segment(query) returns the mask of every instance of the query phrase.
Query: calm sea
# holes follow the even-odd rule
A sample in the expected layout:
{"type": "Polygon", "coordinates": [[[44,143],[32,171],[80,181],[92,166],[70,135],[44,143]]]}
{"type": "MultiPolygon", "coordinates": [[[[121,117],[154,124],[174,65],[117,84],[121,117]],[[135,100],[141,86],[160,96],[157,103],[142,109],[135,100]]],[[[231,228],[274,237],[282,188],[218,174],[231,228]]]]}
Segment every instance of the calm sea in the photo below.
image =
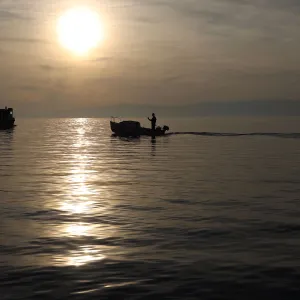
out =
{"type": "Polygon", "coordinates": [[[274,299],[300,299],[300,120],[295,118],[282,119],[270,118],[200,118],[196,119],[159,119],[161,124],[169,125],[171,132],[178,132],[161,138],[121,139],[110,136],[109,119],[30,119],[17,120],[17,126],[13,131],[0,131],[0,300],[35,299],[274,299]]]}

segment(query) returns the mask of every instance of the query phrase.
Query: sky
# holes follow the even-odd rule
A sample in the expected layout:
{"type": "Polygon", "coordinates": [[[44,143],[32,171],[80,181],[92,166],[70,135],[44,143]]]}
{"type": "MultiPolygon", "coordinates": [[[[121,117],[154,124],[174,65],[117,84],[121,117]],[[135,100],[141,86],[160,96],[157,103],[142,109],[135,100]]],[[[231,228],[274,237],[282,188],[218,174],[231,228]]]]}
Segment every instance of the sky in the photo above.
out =
{"type": "Polygon", "coordinates": [[[13,106],[20,116],[55,116],[89,114],[97,115],[104,111],[108,114],[116,107],[121,114],[123,106],[178,108],[190,106],[192,110],[199,109],[205,105],[214,105],[226,108],[226,103],[247,104],[267,103],[280,109],[284,103],[291,103],[290,112],[295,114],[295,109],[299,109],[300,80],[300,2],[296,0],[107,0],[87,0],[83,2],[66,0],[0,0],[0,81],[1,95],[0,106],[13,106]],[[100,14],[104,30],[104,40],[86,56],[78,57],[65,49],[59,44],[56,29],[57,19],[68,9],[82,4],[100,14]]]}

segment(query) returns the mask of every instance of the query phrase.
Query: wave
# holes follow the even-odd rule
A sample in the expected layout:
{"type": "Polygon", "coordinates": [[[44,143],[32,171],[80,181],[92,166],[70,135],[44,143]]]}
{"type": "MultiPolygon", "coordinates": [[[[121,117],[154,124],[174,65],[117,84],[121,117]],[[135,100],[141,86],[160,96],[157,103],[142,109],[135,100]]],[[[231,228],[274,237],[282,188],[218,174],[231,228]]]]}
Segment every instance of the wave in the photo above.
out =
{"type": "Polygon", "coordinates": [[[202,136],[221,137],[231,137],[250,136],[263,136],[270,137],[285,138],[296,139],[300,139],[300,133],[266,133],[262,132],[246,133],[227,133],[207,132],[171,132],[166,135],[197,135],[202,136]]]}

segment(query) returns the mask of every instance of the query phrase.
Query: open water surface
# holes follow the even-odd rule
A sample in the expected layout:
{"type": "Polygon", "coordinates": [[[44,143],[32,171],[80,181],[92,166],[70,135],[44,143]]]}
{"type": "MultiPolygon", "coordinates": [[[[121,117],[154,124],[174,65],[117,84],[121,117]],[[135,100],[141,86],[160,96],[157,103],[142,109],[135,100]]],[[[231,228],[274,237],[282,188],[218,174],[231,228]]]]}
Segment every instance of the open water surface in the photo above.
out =
{"type": "Polygon", "coordinates": [[[173,133],[161,138],[122,139],[111,137],[108,119],[37,119],[17,120],[18,126],[13,130],[0,132],[0,288],[1,300],[34,299],[251,299],[300,299],[300,121],[296,119],[270,119],[205,118],[196,120],[164,120],[173,133]]]}

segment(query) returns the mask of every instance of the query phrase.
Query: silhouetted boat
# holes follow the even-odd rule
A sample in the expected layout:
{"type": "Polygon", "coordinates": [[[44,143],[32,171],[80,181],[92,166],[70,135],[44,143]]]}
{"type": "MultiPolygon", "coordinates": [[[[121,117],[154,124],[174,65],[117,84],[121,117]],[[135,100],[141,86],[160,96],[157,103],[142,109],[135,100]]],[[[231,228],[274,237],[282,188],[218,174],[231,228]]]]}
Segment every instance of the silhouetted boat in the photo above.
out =
{"type": "Polygon", "coordinates": [[[150,136],[163,136],[169,129],[169,127],[165,125],[163,128],[159,127],[160,126],[156,127],[155,131],[149,128],[141,127],[140,123],[136,121],[124,121],[116,122],[114,117],[113,116],[110,122],[111,129],[114,134],[118,136],[129,137],[150,136]]]}
{"type": "Polygon", "coordinates": [[[14,127],[15,118],[14,118],[13,114],[13,110],[14,109],[5,107],[4,109],[0,109],[0,129],[9,129],[14,127]]]}

